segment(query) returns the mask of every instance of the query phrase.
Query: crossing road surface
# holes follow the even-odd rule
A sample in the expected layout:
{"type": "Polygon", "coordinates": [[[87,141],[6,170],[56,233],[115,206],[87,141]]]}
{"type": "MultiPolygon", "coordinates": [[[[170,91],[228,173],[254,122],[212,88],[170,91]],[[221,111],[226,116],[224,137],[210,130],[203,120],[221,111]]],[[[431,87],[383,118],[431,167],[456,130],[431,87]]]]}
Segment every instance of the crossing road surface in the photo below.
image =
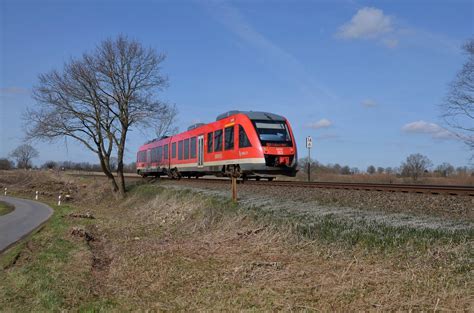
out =
{"type": "Polygon", "coordinates": [[[0,217],[0,252],[2,252],[10,246],[28,234],[48,219],[53,214],[53,209],[42,203],[35,201],[16,198],[5,196],[0,196],[0,201],[6,202],[13,205],[15,209],[9,213],[0,217]]]}

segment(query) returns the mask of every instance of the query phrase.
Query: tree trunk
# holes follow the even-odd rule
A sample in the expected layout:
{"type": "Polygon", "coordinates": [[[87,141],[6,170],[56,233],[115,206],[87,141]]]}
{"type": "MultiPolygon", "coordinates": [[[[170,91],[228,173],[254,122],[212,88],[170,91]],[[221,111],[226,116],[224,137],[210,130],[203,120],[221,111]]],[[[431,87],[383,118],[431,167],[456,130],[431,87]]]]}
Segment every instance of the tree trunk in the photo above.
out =
{"type": "Polygon", "coordinates": [[[119,189],[119,188],[117,184],[113,175],[109,169],[110,169],[109,164],[100,153],[98,154],[99,158],[101,167],[104,173],[107,177],[112,187],[112,190],[115,194],[119,189]]]}
{"type": "Polygon", "coordinates": [[[123,162],[123,158],[126,139],[127,127],[123,126],[120,140],[117,151],[117,174],[119,183],[118,184],[118,190],[121,197],[125,197],[126,190],[125,186],[125,182],[123,170],[124,165],[123,162]]]}

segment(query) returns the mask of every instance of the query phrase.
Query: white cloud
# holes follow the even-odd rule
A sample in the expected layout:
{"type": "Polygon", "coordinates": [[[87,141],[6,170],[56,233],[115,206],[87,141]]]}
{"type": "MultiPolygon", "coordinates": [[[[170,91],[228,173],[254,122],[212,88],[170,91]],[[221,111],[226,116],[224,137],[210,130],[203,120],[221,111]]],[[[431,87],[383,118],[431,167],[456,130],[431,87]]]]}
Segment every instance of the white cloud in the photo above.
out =
{"type": "Polygon", "coordinates": [[[382,10],[370,7],[365,7],[357,11],[357,12],[348,23],[341,26],[337,34],[339,37],[347,39],[357,39],[361,38],[366,39],[370,39],[379,38],[383,35],[392,31],[393,29],[392,18],[384,14],[382,10]]]}
{"type": "Polygon", "coordinates": [[[363,107],[368,108],[376,107],[378,105],[376,101],[372,99],[366,99],[362,101],[361,104],[363,107]]]}
{"type": "Polygon", "coordinates": [[[430,135],[434,139],[454,139],[455,135],[442,127],[434,123],[427,122],[422,120],[413,122],[407,124],[402,127],[402,131],[407,133],[416,134],[425,134],[430,135]]]}
{"type": "Polygon", "coordinates": [[[22,95],[29,94],[29,90],[25,88],[19,87],[7,87],[3,88],[0,88],[0,95],[22,95]]]}
{"type": "Polygon", "coordinates": [[[320,120],[312,123],[307,124],[307,127],[310,128],[315,129],[328,128],[332,126],[333,124],[331,121],[325,118],[324,118],[320,120]]]}
{"type": "Polygon", "coordinates": [[[253,48],[263,56],[262,61],[269,66],[271,70],[276,72],[282,79],[289,80],[297,85],[307,94],[311,97],[320,101],[321,97],[324,97],[324,101],[333,101],[339,99],[337,95],[320,81],[316,81],[311,74],[308,73],[305,65],[298,60],[295,56],[275,43],[254,27],[236,7],[229,3],[224,1],[201,1],[204,6],[214,18],[240,39],[240,41],[248,45],[253,48]]]}
{"type": "Polygon", "coordinates": [[[397,47],[399,42],[398,39],[392,39],[386,38],[388,39],[383,39],[382,42],[386,47],[391,48],[392,48],[392,49],[397,47]]]}
{"type": "Polygon", "coordinates": [[[340,136],[336,134],[332,134],[333,133],[329,134],[322,134],[316,137],[315,139],[316,141],[327,140],[340,139],[340,136]]]}

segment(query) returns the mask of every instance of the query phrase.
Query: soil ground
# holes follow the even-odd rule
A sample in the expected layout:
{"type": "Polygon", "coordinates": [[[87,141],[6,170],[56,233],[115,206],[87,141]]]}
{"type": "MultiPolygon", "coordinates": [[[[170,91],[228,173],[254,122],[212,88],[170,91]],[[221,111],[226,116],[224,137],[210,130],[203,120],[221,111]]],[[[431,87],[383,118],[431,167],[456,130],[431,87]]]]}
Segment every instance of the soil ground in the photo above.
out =
{"type": "Polygon", "coordinates": [[[289,210],[283,216],[257,206],[235,205],[218,195],[197,191],[187,186],[159,184],[132,184],[126,200],[115,199],[101,179],[76,178],[48,173],[11,173],[7,175],[0,174],[0,186],[8,185],[13,195],[30,197],[39,185],[43,188],[41,199],[56,208],[53,217],[42,229],[0,257],[0,308],[7,311],[84,310],[143,310],[270,311],[279,310],[290,311],[445,310],[472,311],[473,228],[456,229],[413,227],[409,225],[387,225],[382,221],[368,222],[356,219],[351,224],[332,213],[311,221],[289,210]],[[72,199],[59,207],[54,205],[59,192],[69,193],[72,199]]]}

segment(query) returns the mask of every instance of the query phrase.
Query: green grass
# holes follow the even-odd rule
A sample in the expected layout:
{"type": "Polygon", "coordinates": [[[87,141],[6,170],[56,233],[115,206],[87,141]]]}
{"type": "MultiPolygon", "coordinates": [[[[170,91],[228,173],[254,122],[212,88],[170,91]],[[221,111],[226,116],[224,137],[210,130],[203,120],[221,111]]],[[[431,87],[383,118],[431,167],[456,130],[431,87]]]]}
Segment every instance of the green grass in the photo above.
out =
{"type": "Polygon", "coordinates": [[[13,211],[15,207],[5,202],[1,201],[0,202],[0,216],[7,214],[13,211]]]}
{"type": "Polygon", "coordinates": [[[91,276],[89,266],[85,266],[84,262],[88,262],[88,249],[84,241],[73,239],[69,234],[70,227],[77,225],[77,221],[72,222],[62,217],[72,211],[69,206],[54,207],[54,213],[50,220],[35,234],[30,235],[21,242],[0,257],[0,306],[1,310],[24,311],[57,311],[66,310],[77,306],[90,296],[87,287],[91,276]],[[70,292],[73,285],[74,292],[70,292]]]}

